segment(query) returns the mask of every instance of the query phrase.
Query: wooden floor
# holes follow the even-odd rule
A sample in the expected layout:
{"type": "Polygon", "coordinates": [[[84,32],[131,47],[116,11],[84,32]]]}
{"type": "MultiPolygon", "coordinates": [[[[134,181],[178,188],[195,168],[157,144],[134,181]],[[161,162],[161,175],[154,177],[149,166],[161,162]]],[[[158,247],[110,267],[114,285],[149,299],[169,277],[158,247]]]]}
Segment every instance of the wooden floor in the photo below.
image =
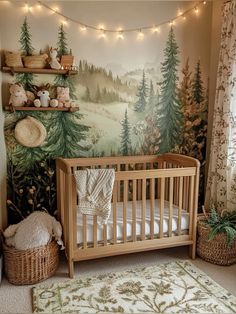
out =
{"type": "MultiPolygon", "coordinates": [[[[137,266],[149,266],[177,260],[188,259],[188,247],[181,247],[177,248],[166,249],[142,253],[119,256],[81,262],[75,264],[75,278],[82,276],[87,276],[104,273],[130,269],[137,266]]],[[[8,283],[5,278],[4,278],[0,286],[0,313],[32,313],[31,300],[31,290],[32,286],[14,286],[8,283]]],[[[236,276],[236,265],[224,267],[211,264],[204,261],[198,258],[192,262],[209,276],[230,292],[236,295],[236,286],[235,282],[236,276]]],[[[62,256],[60,266],[55,276],[41,283],[40,285],[47,285],[56,282],[60,282],[68,280],[66,263],[64,258],[62,256]]]]}

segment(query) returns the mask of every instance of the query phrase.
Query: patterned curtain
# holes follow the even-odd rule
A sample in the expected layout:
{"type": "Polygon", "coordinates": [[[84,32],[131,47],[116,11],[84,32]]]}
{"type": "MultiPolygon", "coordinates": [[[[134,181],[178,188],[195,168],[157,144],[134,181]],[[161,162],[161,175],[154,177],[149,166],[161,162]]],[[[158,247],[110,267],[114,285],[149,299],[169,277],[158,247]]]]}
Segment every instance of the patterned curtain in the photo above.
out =
{"type": "Polygon", "coordinates": [[[225,208],[229,210],[236,209],[236,0],[225,3],[223,13],[223,23],[221,33],[221,45],[220,54],[217,77],[217,83],[216,98],[214,108],[212,137],[210,155],[206,196],[206,200],[212,202],[219,211],[225,208]]]}

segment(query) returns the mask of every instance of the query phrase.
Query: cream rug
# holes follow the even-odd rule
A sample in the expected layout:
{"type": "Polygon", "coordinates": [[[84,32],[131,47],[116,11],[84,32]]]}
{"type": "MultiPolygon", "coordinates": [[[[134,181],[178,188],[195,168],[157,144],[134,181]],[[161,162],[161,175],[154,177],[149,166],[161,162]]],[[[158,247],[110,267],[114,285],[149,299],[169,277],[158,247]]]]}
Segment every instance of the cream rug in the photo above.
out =
{"type": "Polygon", "coordinates": [[[149,267],[137,268],[123,272],[109,273],[91,277],[84,277],[49,286],[41,286],[33,288],[33,306],[34,312],[56,313],[113,313],[117,312],[132,313],[236,313],[236,298],[188,261],[180,261],[149,267]]]}

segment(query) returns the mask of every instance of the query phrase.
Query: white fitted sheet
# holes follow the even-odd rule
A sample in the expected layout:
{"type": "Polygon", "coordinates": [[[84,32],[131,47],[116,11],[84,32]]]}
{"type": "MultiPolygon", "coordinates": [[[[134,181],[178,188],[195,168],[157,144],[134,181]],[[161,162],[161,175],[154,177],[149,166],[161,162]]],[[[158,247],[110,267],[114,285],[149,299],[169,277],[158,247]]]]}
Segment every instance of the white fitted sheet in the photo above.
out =
{"type": "MultiPolygon", "coordinates": [[[[117,202],[117,240],[122,240],[123,236],[123,202],[117,202]]],[[[159,212],[160,204],[160,200],[155,200],[154,215],[154,235],[157,236],[159,235],[159,228],[160,216],[159,212]]],[[[131,238],[132,234],[132,200],[127,203],[127,239],[131,238]]],[[[141,207],[142,201],[136,201],[136,235],[139,236],[141,235],[141,207]]],[[[79,244],[83,242],[82,214],[78,210],[77,217],[77,243],[79,244]]],[[[168,232],[169,216],[169,202],[165,200],[164,205],[164,209],[163,232],[166,236],[168,232]]],[[[150,200],[146,200],[146,204],[145,235],[148,236],[150,235],[150,200]]],[[[189,213],[182,209],[181,212],[181,230],[186,232],[189,227],[189,213]]],[[[87,242],[93,242],[93,216],[87,216],[87,242]]],[[[172,231],[174,234],[177,230],[178,222],[178,206],[173,205],[172,231]]],[[[113,213],[111,210],[111,214],[108,221],[107,226],[107,241],[112,240],[113,236],[113,213]]],[[[97,240],[102,242],[103,238],[103,226],[98,225],[97,230],[97,240]]]]}

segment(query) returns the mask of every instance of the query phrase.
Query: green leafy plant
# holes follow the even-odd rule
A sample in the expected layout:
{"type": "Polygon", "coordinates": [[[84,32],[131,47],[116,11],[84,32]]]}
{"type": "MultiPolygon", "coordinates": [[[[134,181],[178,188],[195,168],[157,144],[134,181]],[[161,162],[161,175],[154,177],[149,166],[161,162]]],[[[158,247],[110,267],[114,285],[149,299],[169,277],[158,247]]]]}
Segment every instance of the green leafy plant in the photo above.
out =
{"type": "Polygon", "coordinates": [[[216,235],[220,233],[224,233],[226,236],[227,246],[231,248],[233,244],[236,239],[236,210],[230,212],[226,212],[224,211],[220,214],[215,208],[213,205],[210,210],[210,213],[205,222],[205,224],[211,228],[210,232],[209,233],[209,241],[213,239],[216,235]]]}

